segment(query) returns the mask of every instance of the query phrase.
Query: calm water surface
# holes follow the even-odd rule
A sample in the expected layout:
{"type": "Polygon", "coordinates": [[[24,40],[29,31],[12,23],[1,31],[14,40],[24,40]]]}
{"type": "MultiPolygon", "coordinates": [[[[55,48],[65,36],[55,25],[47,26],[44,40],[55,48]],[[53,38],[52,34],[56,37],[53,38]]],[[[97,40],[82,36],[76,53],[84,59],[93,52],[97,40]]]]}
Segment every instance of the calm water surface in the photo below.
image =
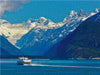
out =
{"type": "Polygon", "coordinates": [[[1,66],[0,71],[1,74],[0,75],[100,75],[100,60],[34,60],[33,59],[32,64],[28,65],[27,64],[23,65],[17,65],[16,60],[1,60],[0,63],[0,68],[1,66]]]}

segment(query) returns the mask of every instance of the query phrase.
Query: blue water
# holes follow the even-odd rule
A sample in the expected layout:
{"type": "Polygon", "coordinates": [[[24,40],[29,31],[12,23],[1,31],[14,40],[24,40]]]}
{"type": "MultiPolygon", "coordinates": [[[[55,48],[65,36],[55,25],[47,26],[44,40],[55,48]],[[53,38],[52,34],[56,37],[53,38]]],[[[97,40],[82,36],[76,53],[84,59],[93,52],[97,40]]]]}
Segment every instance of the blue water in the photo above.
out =
{"type": "Polygon", "coordinates": [[[27,64],[23,65],[17,65],[16,60],[1,60],[0,63],[0,67],[1,65],[0,71],[1,75],[100,75],[100,60],[34,60],[33,59],[32,64],[28,65],[27,64]]]}

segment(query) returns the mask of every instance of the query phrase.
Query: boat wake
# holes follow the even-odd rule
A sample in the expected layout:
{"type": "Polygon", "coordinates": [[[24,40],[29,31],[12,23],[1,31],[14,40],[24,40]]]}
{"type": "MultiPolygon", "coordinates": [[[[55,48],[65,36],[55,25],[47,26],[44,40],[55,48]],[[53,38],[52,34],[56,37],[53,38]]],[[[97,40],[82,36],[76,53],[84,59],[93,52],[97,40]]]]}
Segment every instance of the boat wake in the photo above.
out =
{"type": "Polygon", "coordinates": [[[43,66],[47,67],[45,66],[50,67],[66,67],[71,68],[69,67],[76,68],[100,68],[100,67],[92,66],[70,66],[58,65],[49,65],[37,64],[24,64],[24,66],[43,66]]]}

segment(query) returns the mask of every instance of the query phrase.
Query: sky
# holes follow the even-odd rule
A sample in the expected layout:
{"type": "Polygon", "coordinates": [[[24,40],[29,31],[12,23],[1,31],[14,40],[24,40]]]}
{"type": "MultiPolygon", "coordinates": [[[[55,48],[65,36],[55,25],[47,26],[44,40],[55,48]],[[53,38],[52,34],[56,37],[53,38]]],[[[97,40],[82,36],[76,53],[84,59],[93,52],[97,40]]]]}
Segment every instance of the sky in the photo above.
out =
{"type": "Polygon", "coordinates": [[[61,1],[61,0],[50,1],[46,0],[41,1],[39,0],[38,1],[34,0],[8,0],[10,1],[6,0],[0,0],[0,18],[3,19],[7,20],[8,21],[13,24],[16,23],[21,23],[26,22],[29,18],[38,19],[40,17],[46,17],[44,18],[50,19],[55,22],[57,23],[58,22],[64,21],[62,20],[69,14],[71,10],[73,10],[77,12],[81,9],[82,9],[86,12],[89,13],[95,10],[95,8],[100,8],[100,1],[98,0],[91,0],[93,1],[84,0],[86,1],[82,0],[83,1],[79,0],[81,1],[77,0],[70,0],[72,1],[65,0],[61,1]]]}

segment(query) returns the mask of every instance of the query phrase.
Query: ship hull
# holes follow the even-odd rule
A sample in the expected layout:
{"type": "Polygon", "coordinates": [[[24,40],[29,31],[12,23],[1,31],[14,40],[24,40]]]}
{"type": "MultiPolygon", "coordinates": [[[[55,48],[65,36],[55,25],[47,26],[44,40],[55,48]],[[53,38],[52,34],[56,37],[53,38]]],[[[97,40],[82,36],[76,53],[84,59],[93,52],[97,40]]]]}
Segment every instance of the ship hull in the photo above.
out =
{"type": "Polygon", "coordinates": [[[31,64],[31,60],[20,60],[18,61],[17,62],[18,65],[30,64],[31,64]]]}
{"type": "Polygon", "coordinates": [[[30,64],[32,63],[30,62],[17,62],[18,65],[30,64]]]}

